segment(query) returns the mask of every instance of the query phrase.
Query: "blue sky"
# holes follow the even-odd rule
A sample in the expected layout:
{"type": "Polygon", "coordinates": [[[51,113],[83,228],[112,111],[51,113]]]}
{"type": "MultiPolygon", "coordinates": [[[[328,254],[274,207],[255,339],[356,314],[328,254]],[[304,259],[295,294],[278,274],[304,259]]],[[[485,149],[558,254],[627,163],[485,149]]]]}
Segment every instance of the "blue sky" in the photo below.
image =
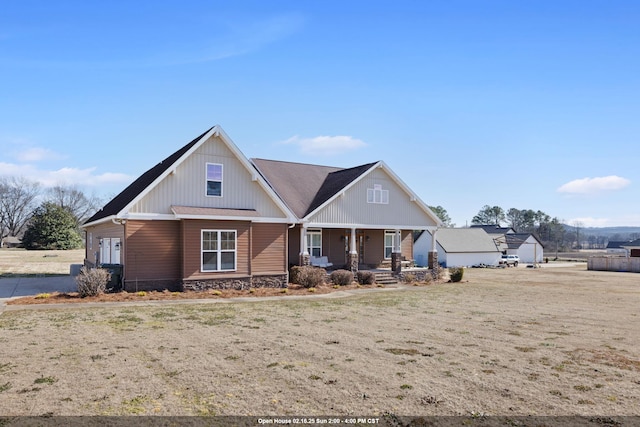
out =
{"type": "Polygon", "coordinates": [[[0,175],[22,175],[47,185],[74,184],[88,192],[111,197],[150,167],[213,125],[220,124],[246,156],[348,167],[383,159],[428,205],[443,205],[458,226],[464,226],[485,205],[541,210],[568,223],[579,221],[587,226],[640,225],[640,147],[640,3],[636,1],[251,1],[108,1],[0,1],[0,175]]]}

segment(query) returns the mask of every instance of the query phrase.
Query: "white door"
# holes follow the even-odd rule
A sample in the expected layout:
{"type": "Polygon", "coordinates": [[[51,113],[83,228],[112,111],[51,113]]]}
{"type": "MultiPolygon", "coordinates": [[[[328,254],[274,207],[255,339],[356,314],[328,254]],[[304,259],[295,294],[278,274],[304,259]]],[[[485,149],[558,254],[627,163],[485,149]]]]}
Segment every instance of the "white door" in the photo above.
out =
{"type": "Polygon", "coordinates": [[[120,253],[121,245],[120,238],[112,238],[111,241],[111,246],[110,263],[113,264],[120,264],[120,253]]]}

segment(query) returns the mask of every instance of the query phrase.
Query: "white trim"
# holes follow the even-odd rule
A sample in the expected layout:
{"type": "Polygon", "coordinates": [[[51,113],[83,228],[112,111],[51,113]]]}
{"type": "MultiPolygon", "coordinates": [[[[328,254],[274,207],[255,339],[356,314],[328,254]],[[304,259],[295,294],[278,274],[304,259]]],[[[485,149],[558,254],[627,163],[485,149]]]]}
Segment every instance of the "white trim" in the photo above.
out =
{"type": "Polygon", "coordinates": [[[205,165],[205,197],[222,198],[224,194],[224,164],[220,163],[206,162],[205,165]],[[214,180],[210,180],[208,177],[208,171],[209,165],[214,166],[220,166],[221,170],[220,189],[220,195],[208,195],[208,181],[218,182],[214,180]]]}
{"type": "Polygon", "coordinates": [[[200,272],[207,273],[229,272],[233,272],[237,271],[238,246],[237,239],[237,230],[217,229],[201,229],[201,240],[200,263],[200,272]],[[214,250],[206,250],[207,253],[217,253],[216,262],[218,269],[214,270],[204,270],[203,255],[206,251],[203,247],[204,233],[216,233],[217,237],[217,243],[218,249],[214,250]],[[233,251],[229,250],[223,250],[221,247],[221,233],[226,233],[234,233],[234,247],[233,251]],[[231,253],[232,251],[234,255],[234,265],[233,269],[221,269],[222,261],[221,259],[222,253],[231,253]]]}
{"type": "Polygon", "coordinates": [[[305,225],[310,228],[327,228],[338,229],[342,228],[347,229],[352,228],[378,230],[394,229],[407,230],[430,230],[438,228],[437,226],[414,225],[408,224],[401,225],[395,224],[356,224],[350,223],[346,224],[342,223],[317,223],[309,222],[305,225]]]}
{"type": "MultiPolygon", "coordinates": [[[[341,192],[336,194],[303,218],[303,220],[308,220],[318,213],[335,200],[342,193],[347,191],[354,186],[360,181],[377,169],[381,169],[389,175],[395,183],[409,195],[410,200],[418,205],[435,223],[432,227],[444,227],[444,225],[438,217],[394,172],[382,161],[378,161],[377,163],[364,173],[343,188],[341,192]]],[[[341,224],[345,229],[350,227],[346,224],[341,224]]],[[[382,228],[379,226],[371,227],[367,225],[367,228],[382,228]]],[[[384,228],[399,228],[396,226],[386,227],[384,228]]],[[[414,229],[426,229],[424,225],[419,228],[414,229]]],[[[405,225],[400,227],[401,228],[412,227],[405,225]]],[[[322,226],[320,225],[312,224],[315,226],[322,226]]]]}
{"type": "Polygon", "coordinates": [[[166,170],[121,210],[114,216],[118,218],[124,218],[129,210],[148,194],[183,162],[188,158],[207,141],[217,135],[220,139],[230,150],[251,175],[252,179],[256,177],[258,183],[285,215],[288,223],[298,222],[295,215],[284,203],[280,198],[266,182],[262,176],[256,173],[256,170],[219,125],[215,125],[212,129],[203,136],[170,167],[166,170]]]}
{"type": "Polygon", "coordinates": [[[320,240],[319,253],[317,256],[320,257],[323,255],[323,250],[322,241],[323,237],[321,228],[307,228],[305,234],[307,241],[306,250],[310,256],[315,256],[312,251],[314,247],[318,248],[317,246],[313,246],[309,243],[312,243],[312,235],[320,235],[320,240]]]}

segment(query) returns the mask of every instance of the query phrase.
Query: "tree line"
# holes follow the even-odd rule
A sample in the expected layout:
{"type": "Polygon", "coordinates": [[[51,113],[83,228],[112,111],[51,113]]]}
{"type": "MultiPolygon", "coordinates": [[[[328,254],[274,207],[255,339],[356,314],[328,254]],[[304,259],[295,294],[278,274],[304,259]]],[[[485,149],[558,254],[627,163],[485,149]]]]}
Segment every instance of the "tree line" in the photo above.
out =
{"type": "MultiPolygon", "coordinates": [[[[609,239],[605,236],[598,236],[587,233],[583,223],[577,222],[570,224],[565,224],[563,220],[557,217],[553,217],[540,210],[510,208],[506,210],[499,206],[484,205],[472,219],[471,224],[476,225],[492,225],[510,227],[517,233],[532,233],[550,250],[568,251],[587,247],[592,248],[605,248],[609,239]]],[[[430,206],[433,212],[439,217],[446,227],[455,227],[446,209],[441,206],[430,206]]],[[[611,240],[625,240],[621,236],[613,235],[611,240]]]]}
{"type": "Polygon", "coordinates": [[[87,195],[75,186],[58,185],[48,189],[44,189],[41,184],[22,177],[2,177],[0,181],[0,246],[7,237],[13,236],[21,239],[23,245],[28,249],[72,249],[82,247],[82,237],[80,225],[102,206],[102,199],[94,195],[87,195]]]}

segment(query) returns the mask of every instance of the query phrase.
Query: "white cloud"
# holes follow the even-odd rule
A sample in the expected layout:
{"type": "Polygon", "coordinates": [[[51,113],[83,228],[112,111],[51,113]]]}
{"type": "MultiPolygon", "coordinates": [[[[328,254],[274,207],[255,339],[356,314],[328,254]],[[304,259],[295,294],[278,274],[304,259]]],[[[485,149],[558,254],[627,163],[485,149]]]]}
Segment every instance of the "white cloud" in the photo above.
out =
{"type": "Polygon", "coordinates": [[[577,179],[564,184],[556,190],[561,193],[576,194],[592,194],[607,191],[612,191],[619,190],[629,185],[632,182],[628,179],[613,175],[612,176],[577,179]]]}
{"type": "Polygon", "coordinates": [[[301,138],[296,135],[283,142],[283,144],[287,144],[296,145],[302,154],[323,156],[327,156],[339,154],[343,154],[348,151],[356,150],[367,146],[362,140],[348,136],[319,136],[312,138],[301,138]]]}
{"type": "Polygon", "coordinates": [[[32,147],[16,153],[15,158],[22,162],[37,162],[45,160],[52,160],[59,159],[63,158],[63,156],[48,149],[44,148],[36,147],[32,147]]]}
{"type": "Polygon", "coordinates": [[[572,226],[577,224],[581,224],[581,226],[586,227],[606,227],[611,226],[612,220],[608,218],[578,217],[580,218],[573,218],[566,222],[567,224],[572,226]]]}
{"type": "Polygon", "coordinates": [[[85,187],[95,187],[126,184],[132,182],[132,177],[126,174],[107,172],[99,174],[95,173],[96,167],[83,169],[66,167],[56,170],[42,170],[28,164],[22,164],[0,163],[0,176],[20,176],[39,183],[45,187],[52,187],[56,185],[77,185],[85,187]]]}

